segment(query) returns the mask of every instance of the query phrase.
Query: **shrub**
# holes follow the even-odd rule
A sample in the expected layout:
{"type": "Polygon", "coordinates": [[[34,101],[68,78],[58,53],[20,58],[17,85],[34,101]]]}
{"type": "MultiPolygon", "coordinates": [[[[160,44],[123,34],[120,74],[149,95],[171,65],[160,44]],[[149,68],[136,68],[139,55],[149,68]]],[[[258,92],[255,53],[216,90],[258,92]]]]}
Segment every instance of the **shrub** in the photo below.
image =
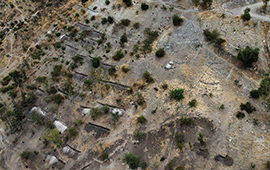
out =
{"type": "Polygon", "coordinates": [[[43,125],[44,123],[44,119],[43,115],[35,111],[33,113],[32,111],[31,120],[32,122],[37,125],[43,125]]]}
{"type": "Polygon", "coordinates": [[[143,72],[143,77],[146,81],[146,83],[154,83],[155,82],[154,79],[148,71],[144,73],[143,72]]]}
{"type": "Polygon", "coordinates": [[[89,88],[90,90],[92,83],[93,85],[92,79],[88,78],[90,79],[86,79],[84,80],[84,84],[88,90],[89,88]]]}
{"type": "Polygon", "coordinates": [[[220,108],[219,106],[219,110],[224,110],[225,109],[224,104],[221,104],[220,108]]]}
{"type": "Polygon", "coordinates": [[[38,89],[37,88],[36,84],[28,84],[27,83],[26,88],[32,90],[38,89]]]}
{"type": "Polygon", "coordinates": [[[137,118],[137,123],[143,124],[147,122],[147,119],[142,115],[137,118]]]}
{"type": "Polygon", "coordinates": [[[82,4],[83,4],[89,0],[81,0],[82,4]]]}
{"type": "Polygon", "coordinates": [[[85,23],[87,24],[91,22],[90,21],[89,19],[85,19],[85,23]]]}
{"type": "Polygon", "coordinates": [[[113,67],[110,67],[108,70],[109,75],[111,76],[115,75],[116,71],[116,69],[113,65],[113,67]]]}
{"type": "Polygon", "coordinates": [[[108,16],[107,21],[111,24],[114,22],[114,18],[110,16],[108,16]]]}
{"type": "Polygon", "coordinates": [[[247,8],[244,10],[244,14],[242,15],[241,16],[242,19],[246,21],[249,21],[251,19],[250,10],[252,9],[248,8],[247,8]]]}
{"type": "Polygon", "coordinates": [[[158,58],[160,58],[164,56],[165,55],[165,51],[164,48],[160,48],[155,52],[157,53],[155,53],[158,58]]]}
{"type": "Polygon", "coordinates": [[[72,123],[76,126],[79,126],[83,124],[84,123],[83,120],[79,119],[78,119],[74,122],[72,123]]]}
{"type": "Polygon", "coordinates": [[[191,99],[193,100],[189,101],[189,103],[188,103],[190,107],[196,107],[197,103],[197,100],[195,99],[191,99]]]}
{"type": "Polygon", "coordinates": [[[68,127],[68,131],[67,129],[69,137],[71,138],[75,138],[78,134],[77,130],[75,129],[77,128],[71,127],[69,129],[68,127]]]}
{"type": "Polygon", "coordinates": [[[168,87],[168,84],[164,84],[161,86],[165,91],[168,87]]]}
{"type": "Polygon", "coordinates": [[[175,138],[177,146],[180,150],[182,150],[184,146],[184,134],[180,133],[181,132],[177,132],[175,135],[175,138]]]}
{"type": "Polygon", "coordinates": [[[127,36],[125,32],[120,38],[120,42],[123,43],[129,42],[128,41],[127,36]]]}
{"type": "Polygon", "coordinates": [[[246,102],[246,104],[241,103],[240,105],[240,109],[242,110],[246,110],[247,113],[253,113],[251,112],[256,111],[256,108],[253,106],[252,106],[250,102],[246,102]]]}
{"type": "Polygon", "coordinates": [[[76,63],[84,64],[83,63],[83,57],[79,55],[75,55],[77,56],[72,57],[72,60],[76,63]]]}
{"type": "Polygon", "coordinates": [[[96,106],[95,108],[91,108],[90,113],[91,117],[94,118],[95,118],[101,115],[102,113],[101,109],[100,111],[96,106]]]}
{"type": "Polygon", "coordinates": [[[62,34],[59,32],[55,33],[56,36],[58,37],[62,34]]]}
{"type": "Polygon", "coordinates": [[[140,23],[138,22],[137,22],[133,24],[133,26],[136,30],[137,29],[140,27],[140,23]]]}
{"type": "Polygon", "coordinates": [[[36,79],[37,82],[40,83],[46,83],[47,81],[47,77],[45,76],[38,76],[36,79]]]}
{"type": "Polygon", "coordinates": [[[237,59],[241,61],[242,61],[242,62],[244,66],[244,67],[248,68],[253,66],[253,63],[258,61],[259,57],[259,53],[260,49],[258,48],[253,49],[248,46],[245,46],[247,47],[243,50],[241,50],[238,52],[237,59]]]}
{"type": "Polygon", "coordinates": [[[110,109],[108,105],[106,105],[108,104],[104,105],[101,109],[104,114],[107,113],[109,113],[110,109]]]}
{"type": "Polygon", "coordinates": [[[23,159],[27,159],[25,160],[29,159],[31,152],[29,151],[22,151],[24,152],[20,153],[20,157],[23,159]]]}
{"type": "Polygon", "coordinates": [[[148,27],[147,29],[146,27],[145,32],[147,36],[147,37],[143,42],[142,51],[147,52],[151,52],[152,50],[152,44],[157,38],[159,34],[158,31],[151,31],[148,27]]]}
{"type": "Polygon", "coordinates": [[[123,1],[128,7],[132,5],[132,0],[123,0],[123,1]]]}
{"type": "Polygon", "coordinates": [[[125,73],[129,72],[131,70],[126,66],[122,66],[122,71],[125,73]]]}
{"type": "Polygon", "coordinates": [[[52,72],[51,71],[51,76],[54,77],[59,77],[61,73],[62,65],[55,65],[52,72]]]}
{"type": "Polygon", "coordinates": [[[105,4],[108,5],[110,4],[110,0],[105,0],[105,4]]]}
{"type": "Polygon", "coordinates": [[[103,25],[107,23],[107,18],[102,18],[101,24],[103,25]]]}
{"type": "Polygon", "coordinates": [[[162,156],[160,160],[160,162],[162,162],[167,158],[163,156],[162,156]]]}
{"type": "Polygon", "coordinates": [[[130,169],[137,169],[139,166],[141,157],[136,155],[131,152],[130,153],[126,153],[124,157],[125,162],[128,164],[130,169]]]}
{"type": "Polygon", "coordinates": [[[124,56],[124,55],[122,51],[118,50],[113,57],[114,60],[116,61],[120,61],[124,56]]]}
{"type": "Polygon", "coordinates": [[[55,103],[59,105],[60,104],[63,102],[64,98],[61,94],[57,94],[52,96],[51,95],[51,100],[55,103]]]}
{"type": "Polygon", "coordinates": [[[109,155],[107,153],[103,152],[101,155],[101,160],[104,161],[108,159],[109,159],[109,155]]]}
{"type": "Polygon", "coordinates": [[[133,134],[137,139],[141,139],[143,135],[143,133],[138,129],[136,129],[133,133],[133,134]]]}
{"type": "Polygon", "coordinates": [[[12,100],[16,98],[17,94],[15,91],[9,91],[8,94],[12,99],[12,100]]]}
{"type": "Polygon", "coordinates": [[[243,119],[245,116],[246,115],[242,112],[238,111],[236,117],[239,119],[243,119]]]}
{"type": "Polygon", "coordinates": [[[52,94],[58,93],[57,92],[57,90],[55,86],[51,86],[47,89],[47,93],[52,94]]]}
{"type": "Polygon", "coordinates": [[[266,96],[268,96],[270,92],[270,77],[265,77],[261,80],[259,89],[258,89],[260,94],[266,96]]]}
{"type": "Polygon", "coordinates": [[[205,38],[206,36],[207,41],[215,42],[220,35],[220,34],[217,29],[212,30],[212,32],[211,32],[207,29],[205,29],[204,32],[203,31],[205,38]]]}
{"type": "Polygon", "coordinates": [[[129,26],[130,22],[130,20],[128,19],[122,19],[120,22],[121,25],[125,26],[129,26]]]}
{"type": "Polygon", "coordinates": [[[172,17],[173,22],[174,26],[180,26],[182,24],[183,20],[184,19],[180,18],[177,14],[174,14],[172,17]]]}
{"type": "Polygon", "coordinates": [[[174,169],[177,170],[184,170],[186,169],[182,166],[178,166],[174,169]]]}
{"type": "Polygon", "coordinates": [[[184,93],[184,89],[174,89],[176,90],[173,90],[170,92],[170,96],[174,99],[178,100],[179,101],[185,98],[183,94],[184,93]]]}
{"type": "Polygon", "coordinates": [[[198,138],[197,138],[201,145],[205,145],[204,137],[202,133],[200,131],[199,136],[198,138]]]}
{"type": "Polygon", "coordinates": [[[6,76],[2,79],[1,84],[4,86],[8,85],[12,78],[8,75],[9,76],[6,76]]]}
{"type": "Polygon", "coordinates": [[[146,161],[145,161],[141,163],[140,166],[142,169],[146,169],[148,165],[146,161]]]}
{"type": "Polygon", "coordinates": [[[94,68],[98,68],[100,65],[100,61],[99,57],[95,57],[91,58],[92,65],[94,68]]]}
{"type": "Polygon", "coordinates": [[[180,121],[180,125],[190,125],[194,124],[194,120],[192,118],[182,117],[181,117],[180,121]]]}
{"type": "Polygon", "coordinates": [[[149,5],[145,3],[142,3],[141,6],[142,11],[143,10],[147,10],[149,7],[149,5]]]}
{"type": "Polygon", "coordinates": [[[201,4],[202,8],[206,9],[210,7],[212,4],[213,0],[203,0],[203,2],[201,4]]]}
{"type": "Polygon", "coordinates": [[[198,6],[200,4],[200,0],[192,0],[192,3],[196,6],[198,6]]]}
{"type": "Polygon", "coordinates": [[[141,93],[137,93],[137,97],[138,97],[136,101],[137,104],[141,106],[145,103],[145,100],[141,93]]]}
{"type": "Polygon", "coordinates": [[[267,161],[266,166],[269,170],[270,168],[270,161],[267,161]]]}
{"type": "Polygon", "coordinates": [[[48,141],[52,141],[59,149],[63,144],[62,137],[60,133],[57,129],[52,129],[54,130],[47,129],[44,133],[44,139],[48,141]]]}

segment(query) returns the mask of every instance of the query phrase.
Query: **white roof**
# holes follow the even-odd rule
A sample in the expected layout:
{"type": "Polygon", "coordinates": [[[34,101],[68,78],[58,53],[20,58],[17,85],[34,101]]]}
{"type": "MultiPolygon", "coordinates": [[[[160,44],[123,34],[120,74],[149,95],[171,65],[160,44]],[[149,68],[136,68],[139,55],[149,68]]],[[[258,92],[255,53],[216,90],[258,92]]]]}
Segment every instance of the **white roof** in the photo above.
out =
{"type": "Polygon", "coordinates": [[[46,116],[46,112],[44,111],[42,111],[42,109],[38,107],[33,107],[30,112],[33,113],[31,112],[35,111],[43,115],[44,116],[46,116]]]}
{"type": "Polygon", "coordinates": [[[47,155],[46,160],[47,161],[49,161],[49,164],[53,164],[59,161],[57,159],[55,156],[47,155]]]}
{"type": "Polygon", "coordinates": [[[67,126],[66,126],[61,122],[57,120],[55,121],[53,122],[55,123],[53,123],[58,130],[62,133],[67,129],[67,126]]]}

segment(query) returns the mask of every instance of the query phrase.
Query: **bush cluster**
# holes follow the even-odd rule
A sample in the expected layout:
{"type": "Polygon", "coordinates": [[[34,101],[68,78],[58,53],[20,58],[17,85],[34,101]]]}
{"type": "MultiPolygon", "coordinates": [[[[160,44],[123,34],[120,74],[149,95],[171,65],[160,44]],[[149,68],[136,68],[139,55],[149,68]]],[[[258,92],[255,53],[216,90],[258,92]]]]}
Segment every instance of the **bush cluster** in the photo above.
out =
{"type": "Polygon", "coordinates": [[[242,61],[242,62],[244,66],[244,67],[249,68],[253,66],[253,63],[258,61],[259,57],[259,53],[260,49],[258,48],[253,49],[248,46],[245,46],[247,47],[243,50],[241,50],[238,52],[237,59],[241,61],[242,61]]]}
{"type": "Polygon", "coordinates": [[[184,89],[174,89],[176,90],[172,90],[170,93],[170,98],[171,96],[174,100],[175,99],[179,101],[185,98],[183,94],[184,93],[184,89]]]}
{"type": "Polygon", "coordinates": [[[174,26],[179,26],[183,23],[183,19],[181,18],[176,14],[175,13],[172,17],[173,22],[174,26]]]}

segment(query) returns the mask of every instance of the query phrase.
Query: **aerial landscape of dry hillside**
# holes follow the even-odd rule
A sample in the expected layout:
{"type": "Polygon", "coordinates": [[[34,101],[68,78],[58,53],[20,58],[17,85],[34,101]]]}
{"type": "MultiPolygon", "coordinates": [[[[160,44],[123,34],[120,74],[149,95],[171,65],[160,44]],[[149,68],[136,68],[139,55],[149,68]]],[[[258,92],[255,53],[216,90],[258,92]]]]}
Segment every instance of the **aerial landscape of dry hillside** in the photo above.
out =
{"type": "Polygon", "coordinates": [[[167,170],[270,170],[270,58],[269,54],[270,42],[270,6],[267,1],[246,0],[115,0],[0,0],[0,170],[45,170],[49,169],[80,170],[124,170],[128,169],[167,170]]]}

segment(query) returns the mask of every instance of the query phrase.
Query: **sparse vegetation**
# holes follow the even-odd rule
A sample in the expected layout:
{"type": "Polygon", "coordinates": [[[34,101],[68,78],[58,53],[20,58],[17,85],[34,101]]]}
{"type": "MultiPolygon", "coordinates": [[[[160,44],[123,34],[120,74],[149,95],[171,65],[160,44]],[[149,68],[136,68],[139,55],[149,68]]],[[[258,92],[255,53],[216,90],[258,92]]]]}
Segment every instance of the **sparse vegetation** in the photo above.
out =
{"type": "Polygon", "coordinates": [[[201,145],[205,145],[205,142],[203,134],[200,132],[199,135],[199,137],[197,138],[201,145]]]}
{"type": "Polygon", "coordinates": [[[180,133],[181,132],[177,132],[175,135],[175,138],[177,146],[180,150],[182,150],[184,146],[184,134],[180,133]]]}
{"type": "Polygon", "coordinates": [[[31,152],[29,151],[22,151],[24,152],[20,153],[20,157],[23,159],[27,159],[25,160],[29,159],[31,152]]]}
{"type": "Polygon", "coordinates": [[[143,137],[143,133],[138,129],[136,129],[133,133],[133,134],[137,139],[141,139],[143,137]]]}
{"type": "Polygon", "coordinates": [[[194,124],[194,120],[192,118],[182,117],[181,117],[180,121],[180,125],[193,125],[194,124]]]}

